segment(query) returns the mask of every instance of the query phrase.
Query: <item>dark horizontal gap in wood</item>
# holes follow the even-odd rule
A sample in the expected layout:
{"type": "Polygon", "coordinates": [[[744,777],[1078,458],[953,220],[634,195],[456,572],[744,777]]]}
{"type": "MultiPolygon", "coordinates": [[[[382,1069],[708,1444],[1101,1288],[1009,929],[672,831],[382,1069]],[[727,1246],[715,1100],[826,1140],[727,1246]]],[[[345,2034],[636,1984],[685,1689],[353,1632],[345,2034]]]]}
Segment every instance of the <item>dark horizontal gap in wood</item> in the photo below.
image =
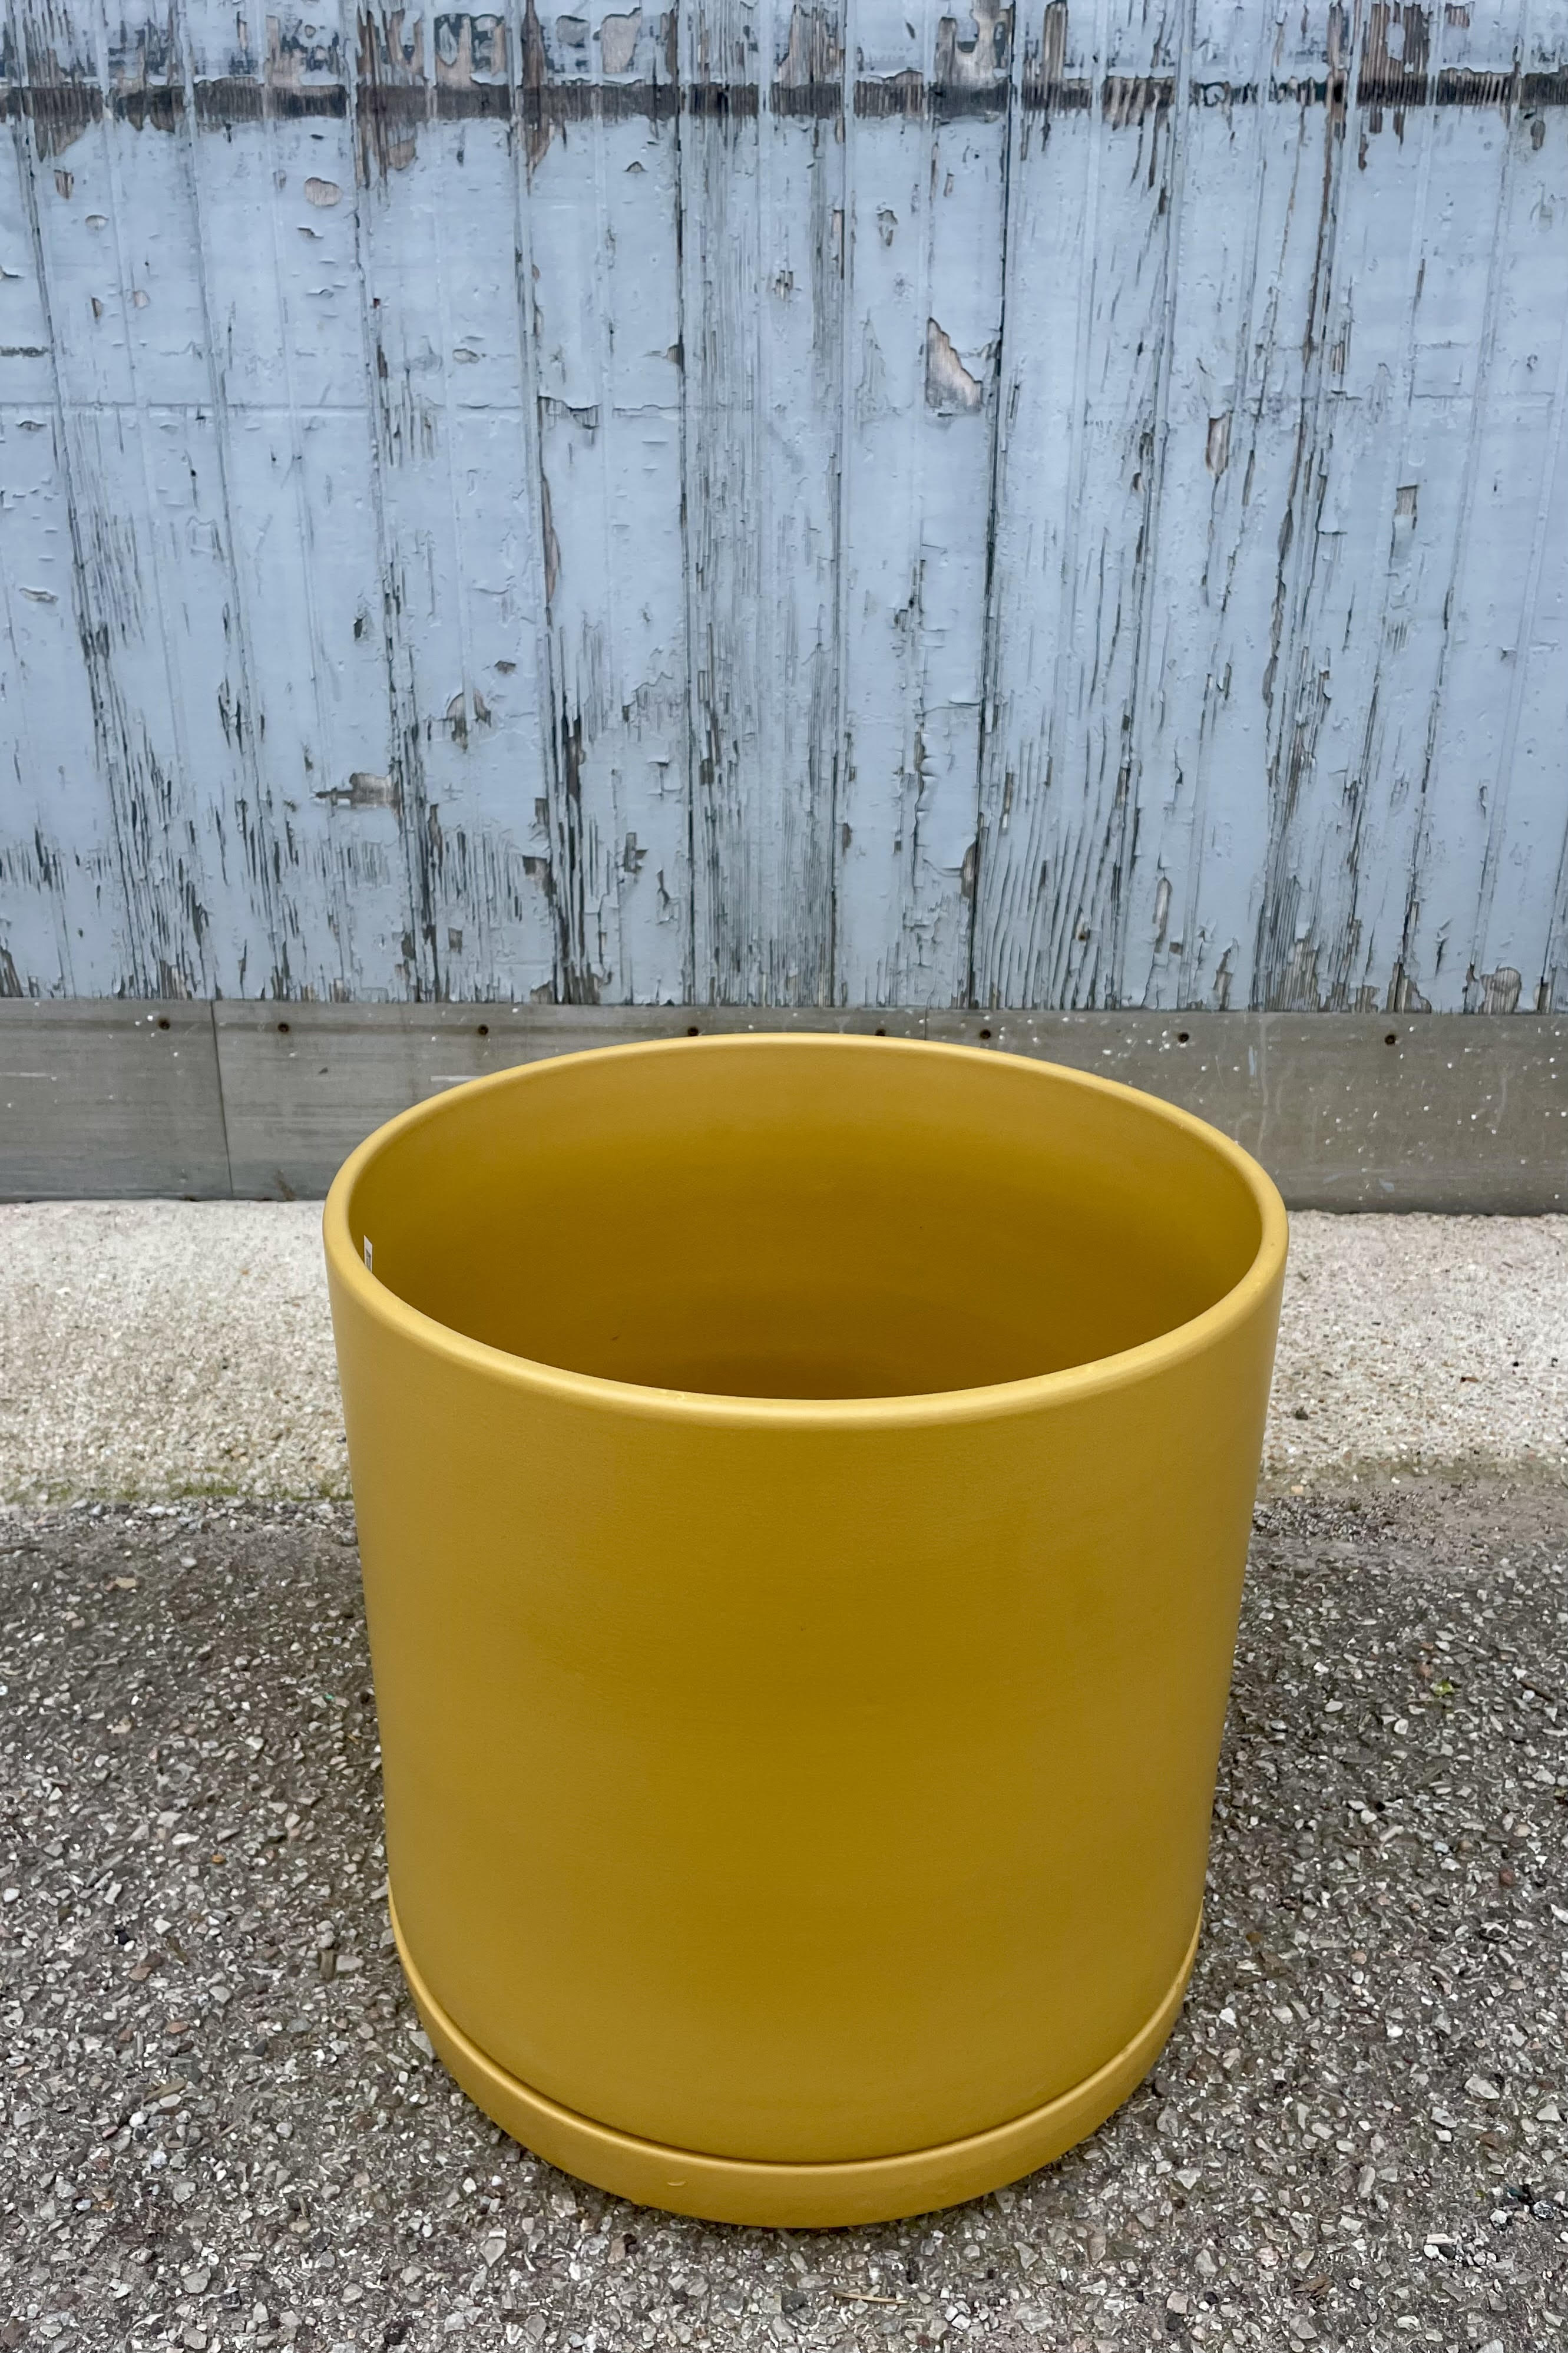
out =
{"type": "MultiPolygon", "coordinates": [[[[516,120],[531,127],[597,121],[669,120],[681,112],[699,119],[755,120],[763,111],[763,89],[758,82],[581,81],[507,82],[447,81],[437,79],[278,84],[239,76],[199,79],[193,86],[197,123],[215,129],[263,119],[342,118],[350,112],[399,123],[450,120],[516,120]]],[[[1529,72],[1443,69],[1436,72],[1363,74],[1352,88],[1345,75],[1254,82],[1192,81],[1186,96],[1194,109],[1229,109],[1260,104],[1402,111],[1431,106],[1539,110],[1568,105],[1568,69],[1529,72]]],[[[0,107],[9,118],[31,120],[45,154],[109,112],[140,129],[173,131],[185,114],[185,88],[171,81],[106,90],[87,77],[7,83],[0,90],[0,107]]],[[[941,82],[910,72],[854,80],[850,103],[860,119],[995,119],[1007,110],[1007,78],[941,82]]],[[[1169,113],[1176,85],[1170,77],[1107,77],[1100,82],[1047,75],[1025,64],[1019,97],[1026,111],[1053,115],[1098,111],[1113,128],[1132,128],[1169,113]]],[[[783,119],[837,120],[846,111],[842,82],[773,83],[766,91],[767,111],[783,119]]]]}
{"type": "Polygon", "coordinates": [[[197,121],[216,126],[248,120],[259,120],[270,115],[276,118],[343,118],[348,109],[348,90],[342,83],[270,89],[263,82],[232,77],[195,83],[197,121]]]}

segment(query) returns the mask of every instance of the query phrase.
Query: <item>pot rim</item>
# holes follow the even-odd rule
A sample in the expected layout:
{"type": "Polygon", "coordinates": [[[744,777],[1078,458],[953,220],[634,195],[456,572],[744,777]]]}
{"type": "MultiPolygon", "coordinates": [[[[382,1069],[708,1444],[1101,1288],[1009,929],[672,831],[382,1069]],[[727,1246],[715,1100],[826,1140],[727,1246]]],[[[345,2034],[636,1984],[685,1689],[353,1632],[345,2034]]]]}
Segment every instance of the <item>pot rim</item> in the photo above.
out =
{"type": "Polygon", "coordinates": [[[1062,1064],[944,1041],[873,1038],[833,1032],[764,1031],[647,1040],[542,1059],[482,1076],[416,1104],[375,1129],[349,1156],[334,1177],[323,1208],[323,1240],[331,1274],[374,1320],[414,1345],[501,1383],[574,1405],[645,1419],[757,1428],[832,1430],[902,1428],[1006,1417],[1048,1405],[1065,1405],[1153,1377],[1215,1345],[1250,1316],[1282,1275],[1288,1244],[1288,1216],[1277,1186],[1255,1158],[1212,1124],[1147,1092],[1062,1064]],[[1147,1113],[1196,1137],[1239,1173],[1260,1214],[1260,1241],[1252,1261],[1237,1283],[1200,1314],[1131,1348],[1046,1373],[982,1387],[876,1398],[781,1398],[672,1389],[579,1372],[517,1355],[464,1335],[404,1301],[365,1266],[349,1225],[349,1202],[362,1172],[396,1136],[439,1115],[454,1096],[516,1084],[530,1074],[589,1060],[724,1051],[752,1053],[805,1042],[835,1050],[906,1053],[994,1065],[999,1060],[1021,1063],[1059,1082],[1135,1102],[1147,1113]]]}

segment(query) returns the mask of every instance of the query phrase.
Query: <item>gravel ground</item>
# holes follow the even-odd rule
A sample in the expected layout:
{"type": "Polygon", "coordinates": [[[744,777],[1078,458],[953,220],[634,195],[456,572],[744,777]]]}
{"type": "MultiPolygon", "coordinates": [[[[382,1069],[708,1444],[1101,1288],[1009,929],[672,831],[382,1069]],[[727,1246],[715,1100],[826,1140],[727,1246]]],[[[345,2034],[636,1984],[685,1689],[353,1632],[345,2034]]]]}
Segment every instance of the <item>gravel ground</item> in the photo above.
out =
{"type": "Polygon", "coordinates": [[[985,2345],[994,2353],[1088,2353],[1162,2344],[1527,2348],[1560,2344],[1568,2301],[1568,2086],[1564,2083],[1568,1641],[1562,1487],[1539,1472],[1514,1480],[1411,1478],[1261,1507],[1220,1789],[1205,1936],[1186,2012],[1152,2079],[1082,2150],[1013,2189],[941,2217],[833,2234],[711,2228],[637,2210],[571,2182],[502,2139],[433,2066],[400,1982],[385,1930],[374,1725],[347,1508],[205,1503],[15,1514],[0,1525],[4,1585],[0,1951],[10,2032],[0,2186],[0,2346],[431,2348],[448,2342],[622,2353],[659,2347],[985,2345]]]}
{"type": "MultiPolygon", "coordinates": [[[[347,1480],[321,1269],[317,1204],[156,1203],[0,1205],[0,1499],[26,1503],[226,1493],[269,1497],[346,1496],[347,1480]]],[[[1344,1483],[1353,1470],[1568,1460],[1568,1219],[1302,1216],[1295,1218],[1266,1473],[1280,1484],[1344,1483]]]]}

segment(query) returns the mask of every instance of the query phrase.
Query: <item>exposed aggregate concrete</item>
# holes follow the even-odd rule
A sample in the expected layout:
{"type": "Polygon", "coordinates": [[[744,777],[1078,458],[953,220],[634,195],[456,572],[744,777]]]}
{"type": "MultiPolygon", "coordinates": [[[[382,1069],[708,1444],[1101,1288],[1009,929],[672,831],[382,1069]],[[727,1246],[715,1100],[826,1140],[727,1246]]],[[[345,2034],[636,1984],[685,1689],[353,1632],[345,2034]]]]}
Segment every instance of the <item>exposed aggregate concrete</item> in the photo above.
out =
{"type": "Polygon", "coordinates": [[[1568,1541],[1560,1484],[1540,1472],[1505,1480],[1412,1478],[1268,1503],[1259,1511],[1219,1794],[1205,1932],[1186,2010],[1148,2084],[1083,2148],[1016,2187],[950,2213],[876,2229],[796,2234],[711,2227],[640,2211],[570,2181],[503,2139],[442,2076],[416,2028],[386,1931],[374,1722],[348,1508],[244,1504],[16,1511],[0,1524],[0,1959],[7,2069],[0,2140],[0,2347],[498,2348],[625,2353],[658,2347],[1093,2348],[1443,2346],[1516,2352],[1568,2342],[1568,1541]]]}
{"type": "MultiPolygon", "coordinates": [[[[229,1493],[260,1498],[346,1497],[348,1480],[322,1274],[319,1204],[139,1202],[0,1205],[0,1497],[28,1504],[229,1493]]],[[[1568,1219],[1301,1216],[1294,1218],[1265,1472],[1275,1483],[1340,1484],[1363,1470],[1568,1462],[1568,1219]]]]}

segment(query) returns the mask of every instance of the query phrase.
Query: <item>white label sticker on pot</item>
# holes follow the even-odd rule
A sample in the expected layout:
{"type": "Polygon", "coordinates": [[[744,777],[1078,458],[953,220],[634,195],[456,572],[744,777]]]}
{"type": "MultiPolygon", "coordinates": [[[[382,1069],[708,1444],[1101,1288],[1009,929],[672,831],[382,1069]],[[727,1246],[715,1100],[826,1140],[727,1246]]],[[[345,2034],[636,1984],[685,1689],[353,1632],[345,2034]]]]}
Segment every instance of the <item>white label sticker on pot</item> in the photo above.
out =
{"type": "Polygon", "coordinates": [[[373,1242],[367,1234],[363,1240],[363,1261],[367,1270],[374,1271],[374,1256],[373,1242]]]}

